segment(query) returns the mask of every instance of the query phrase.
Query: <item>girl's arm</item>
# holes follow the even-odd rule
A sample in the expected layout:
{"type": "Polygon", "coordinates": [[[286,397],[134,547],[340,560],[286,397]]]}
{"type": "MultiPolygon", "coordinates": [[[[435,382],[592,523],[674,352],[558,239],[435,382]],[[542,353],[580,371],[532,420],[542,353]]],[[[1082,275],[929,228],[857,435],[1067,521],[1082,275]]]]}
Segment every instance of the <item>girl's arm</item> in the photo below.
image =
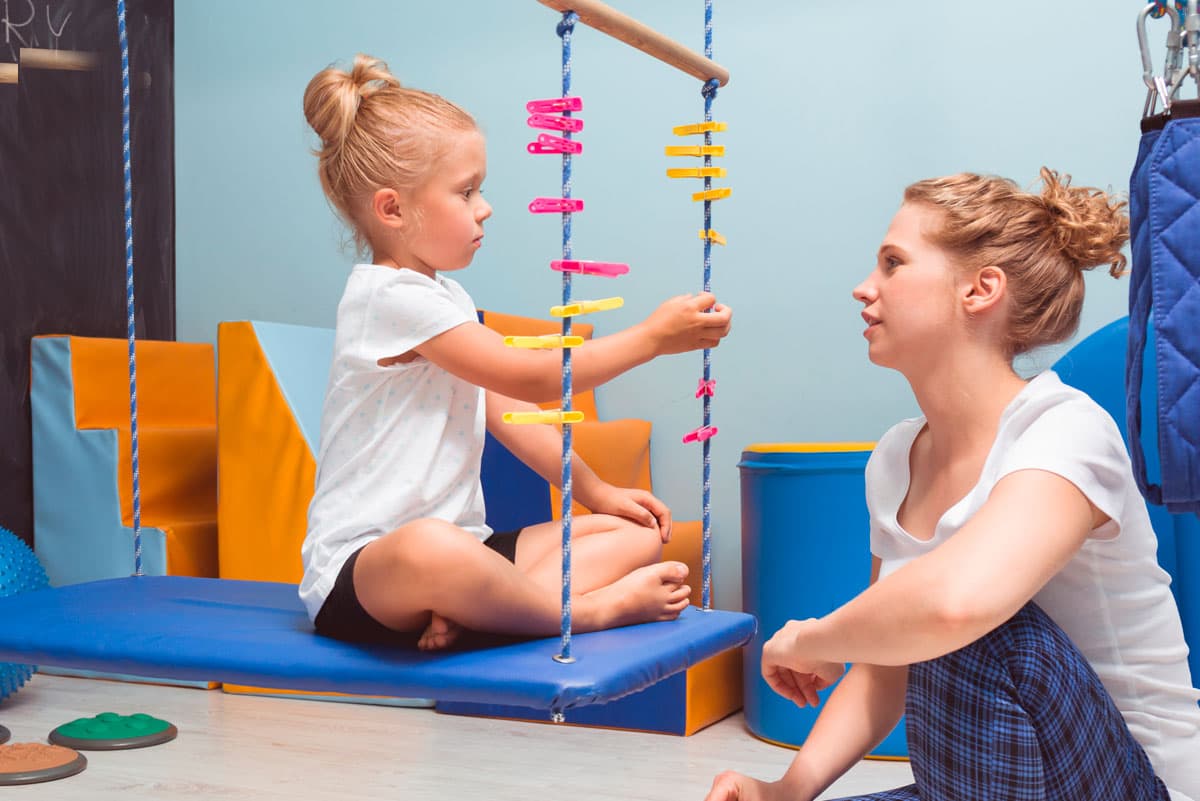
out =
{"type": "MultiPolygon", "coordinates": [[[[574,350],[572,358],[573,384],[580,391],[590,389],[658,356],[714,346],[729,332],[731,313],[728,308],[716,304],[711,293],[700,293],[694,296],[680,296],[666,301],[645,320],[619,332],[589,341],[574,350]]],[[[507,396],[531,402],[543,402],[559,397],[561,376],[561,350],[532,350],[506,347],[501,336],[480,323],[468,322],[435,336],[415,348],[417,353],[464,380],[507,396]]]]}
{"type": "Polygon", "coordinates": [[[819,620],[791,621],[776,635],[775,657],[784,672],[819,673],[822,664],[851,662],[901,666],[934,658],[966,646],[1010,618],[1071,560],[1094,528],[1108,520],[1073,483],[1056,474],[1034,468],[1014,472],[999,480],[982,508],[950,540],[892,573],[834,612],[819,620]]]}
{"type": "MultiPolygon", "coordinates": [[[[488,430],[518,458],[551,484],[561,489],[562,480],[562,441],[559,429],[551,425],[515,425],[502,422],[505,411],[539,411],[538,406],[490,391],[486,394],[486,418],[488,430]]],[[[615,487],[602,479],[576,454],[572,452],[572,482],[574,498],[591,511],[619,515],[648,527],[659,527],[665,542],[670,535],[671,515],[667,506],[648,492],[615,487]]]]}

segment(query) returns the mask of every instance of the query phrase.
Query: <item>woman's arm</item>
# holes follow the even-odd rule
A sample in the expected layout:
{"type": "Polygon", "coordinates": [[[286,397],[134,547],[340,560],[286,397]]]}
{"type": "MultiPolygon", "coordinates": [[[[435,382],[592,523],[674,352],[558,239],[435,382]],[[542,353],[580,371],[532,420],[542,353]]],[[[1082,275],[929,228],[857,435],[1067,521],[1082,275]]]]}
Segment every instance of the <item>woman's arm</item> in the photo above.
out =
{"type": "Polygon", "coordinates": [[[1057,474],[1028,468],[1010,474],[999,480],[981,509],[950,540],[892,573],[834,612],[818,620],[791,621],[777,635],[776,657],[785,670],[814,673],[813,665],[845,662],[904,665],[935,658],[967,645],[1008,620],[1073,558],[1092,530],[1107,519],[1074,484],[1057,474]]]}
{"type": "MultiPolygon", "coordinates": [[[[658,356],[714,346],[729,332],[731,313],[728,308],[716,304],[711,294],[701,293],[694,296],[680,296],[666,301],[645,320],[619,332],[592,340],[574,349],[572,360],[573,384],[579,392],[590,389],[658,356]]],[[[501,335],[476,322],[467,322],[433,337],[415,348],[417,353],[455,375],[480,387],[529,402],[545,402],[560,396],[561,351],[520,349],[505,346],[501,335]]]]}
{"type": "MultiPolygon", "coordinates": [[[[882,741],[895,726],[904,712],[908,667],[855,664],[828,698],[817,720],[782,778],[774,783],[761,782],[732,772],[718,776],[707,801],[741,801],[777,799],[791,801],[812,801],[882,741]]],[[[872,584],[876,581],[880,563],[877,558],[873,560],[872,584]]]]}

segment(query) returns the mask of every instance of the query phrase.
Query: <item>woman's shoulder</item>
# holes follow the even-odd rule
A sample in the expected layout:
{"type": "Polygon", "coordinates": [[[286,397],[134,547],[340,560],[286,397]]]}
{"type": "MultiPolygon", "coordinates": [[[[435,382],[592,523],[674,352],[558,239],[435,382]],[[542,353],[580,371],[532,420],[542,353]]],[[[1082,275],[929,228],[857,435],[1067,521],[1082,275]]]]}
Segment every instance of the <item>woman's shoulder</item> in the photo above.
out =
{"type": "Polygon", "coordinates": [[[1120,439],[1119,428],[1110,414],[1085,392],[1064,382],[1051,370],[1046,370],[1033,378],[1006,411],[1002,426],[1009,438],[1015,438],[1025,432],[1057,430],[1066,435],[1090,433],[1120,439]]]}

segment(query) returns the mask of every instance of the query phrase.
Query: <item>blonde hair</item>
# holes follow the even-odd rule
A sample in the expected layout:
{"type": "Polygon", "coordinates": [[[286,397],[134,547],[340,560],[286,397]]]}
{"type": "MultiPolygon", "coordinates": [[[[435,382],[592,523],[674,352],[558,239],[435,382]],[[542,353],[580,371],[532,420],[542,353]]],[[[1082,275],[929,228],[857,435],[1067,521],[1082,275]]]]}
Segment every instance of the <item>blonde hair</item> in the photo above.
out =
{"type": "Polygon", "coordinates": [[[441,154],[440,144],[447,133],[477,131],[476,122],[465,110],[437,95],[401,86],[382,60],[359,53],[349,71],[332,66],[317,73],[306,86],[303,102],[305,118],[322,142],[313,153],[319,157],[318,172],[325,194],[345,223],[351,228],[360,254],[369,247],[360,215],[376,190],[386,187],[407,194],[420,187],[441,154]]]}
{"type": "Polygon", "coordinates": [[[947,251],[959,266],[971,271],[993,264],[1005,270],[1011,299],[1006,347],[1011,357],[1040,346],[1064,341],[1077,330],[1084,296],[1083,271],[1105,264],[1114,278],[1125,274],[1126,257],[1120,251],[1129,238],[1129,222],[1124,203],[1093,187],[1070,187],[1070,178],[1044,167],[1040,171],[1043,186],[1039,193],[1024,192],[1013,181],[999,177],[964,174],[920,181],[905,189],[904,201],[926,204],[942,212],[937,229],[923,232],[935,244],[947,251]]]}

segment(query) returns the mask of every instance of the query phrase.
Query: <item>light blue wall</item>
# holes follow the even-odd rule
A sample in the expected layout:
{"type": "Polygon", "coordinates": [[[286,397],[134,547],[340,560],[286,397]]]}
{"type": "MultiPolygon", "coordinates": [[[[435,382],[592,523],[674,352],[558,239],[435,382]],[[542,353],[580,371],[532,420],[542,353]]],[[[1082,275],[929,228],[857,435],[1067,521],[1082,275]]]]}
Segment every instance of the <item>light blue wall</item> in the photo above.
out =
{"type": "MultiPolygon", "coordinates": [[[[1138,2],[1061,3],[1027,0],[982,4],[943,1],[833,3],[717,1],[714,56],[733,73],[714,110],[731,128],[717,140],[727,145],[732,199],[715,204],[714,224],[731,242],[715,256],[714,290],[735,312],[735,334],[713,356],[716,378],[713,502],[717,601],[726,608],[740,605],[738,458],[744,445],[767,441],[874,440],[894,421],[917,412],[902,379],[867,362],[858,309],[849,291],[866,272],[905,184],[922,177],[970,169],[1033,182],[1042,164],[1073,174],[1078,182],[1123,189],[1135,154],[1143,93],[1133,27],[1138,2]]],[[[385,58],[401,81],[443,94],[474,113],[490,139],[488,197],[495,209],[484,248],[461,279],[481,307],[539,316],[558,300],[559,281],[545,266],[559,248],[558,220],[524,211],[532,196],[556,194],[558,160],[526,155],[525,100],[559,93],[557,15],[532,0],[429,2],[357,0],[337,4],[307,0],[187,1],[176,3],[178,326],[180,340],[213,340],[217,321],[245,318],[331,326],[351,253],[319,190],[300,102],[307,80],[320,68],[362,50],[385,58]]],[[[585,155],[575,162],[574,194],[588,203],[574,228],[578,257],[629,261],[633,272],[613,285],[596,279],[576,292],[582,298],[624,294],[626,308],[596,318],[601,333],[636,322],[667,296],[700,288],[700,207],[689,200],[690,185],[664,178],[671,126],[700,120],[699,82],[588,28],[575,36],[574,89],[585,98],[585,155]]],[[[614,381],[599,394],[603,417],[637,416],[652,419],[655,487],[681,520],[699,518],[699,450],[679,443],[680,434],[700,424],[694,392],[699,355],[665,358],[614,381]]],[[[701,0],[617,0],[616,6],[693,48],[703,46],[701,0]]],[[[1094,274],[1082,335],[1123,314],[1127,284],[1094,274]]]]}

